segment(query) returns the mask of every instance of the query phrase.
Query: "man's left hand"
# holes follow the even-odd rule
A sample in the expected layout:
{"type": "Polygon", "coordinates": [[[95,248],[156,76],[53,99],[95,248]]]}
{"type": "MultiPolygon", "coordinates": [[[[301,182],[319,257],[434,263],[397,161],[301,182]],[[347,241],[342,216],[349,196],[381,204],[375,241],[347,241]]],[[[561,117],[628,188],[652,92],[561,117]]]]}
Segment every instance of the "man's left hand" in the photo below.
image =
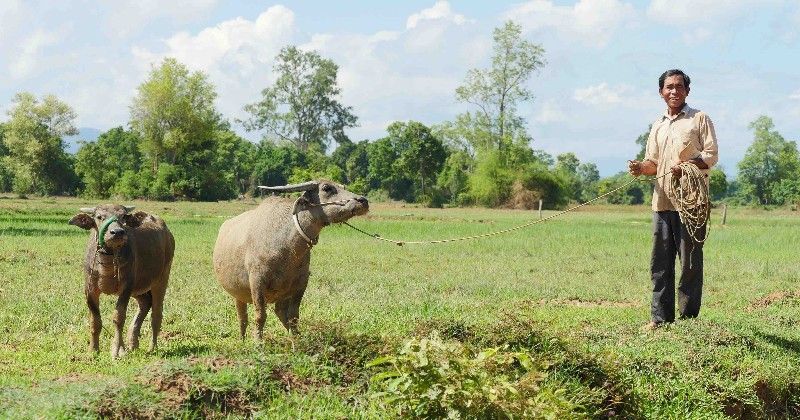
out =
{"type": "Polygon", "coordinates": [[[671,168],[672,174],[675,177],[679,177],[681,176],[683,171],[679,163],[678,165],[676,165],[671,168]]]}

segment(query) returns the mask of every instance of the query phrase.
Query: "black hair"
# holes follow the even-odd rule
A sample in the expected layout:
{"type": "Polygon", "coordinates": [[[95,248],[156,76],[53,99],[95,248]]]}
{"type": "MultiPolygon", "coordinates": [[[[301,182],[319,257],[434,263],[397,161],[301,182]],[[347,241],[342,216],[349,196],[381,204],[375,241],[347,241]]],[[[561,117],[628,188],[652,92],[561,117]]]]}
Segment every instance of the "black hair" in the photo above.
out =
{"type": "Polygon", "coordinates": [[[663,89],[666,77],[668,77],[677,75],[682,76],[686,89],[689,90],[690,82],[690,77],[681,70],[677,69],[672,69],[664,72],[659,78],[659,91],[663,89]]]}

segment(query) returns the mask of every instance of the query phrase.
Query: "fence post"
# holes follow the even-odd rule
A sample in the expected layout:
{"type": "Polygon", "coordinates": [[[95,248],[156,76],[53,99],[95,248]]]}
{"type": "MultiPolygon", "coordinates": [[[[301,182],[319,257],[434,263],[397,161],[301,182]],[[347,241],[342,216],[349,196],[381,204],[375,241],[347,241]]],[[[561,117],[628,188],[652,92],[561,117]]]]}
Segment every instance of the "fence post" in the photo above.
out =
{"type": "Polygon", "coordinates": [[[539,200],[538,213],[539,219],[542,219],[542,210],[543,200],[541,199],[539,200]]]}
{"type": "Polygon", "coordinates": [[[726,224],[727,212],[727,204],[723,204],[722,224],[723,226],[726,224]]]}

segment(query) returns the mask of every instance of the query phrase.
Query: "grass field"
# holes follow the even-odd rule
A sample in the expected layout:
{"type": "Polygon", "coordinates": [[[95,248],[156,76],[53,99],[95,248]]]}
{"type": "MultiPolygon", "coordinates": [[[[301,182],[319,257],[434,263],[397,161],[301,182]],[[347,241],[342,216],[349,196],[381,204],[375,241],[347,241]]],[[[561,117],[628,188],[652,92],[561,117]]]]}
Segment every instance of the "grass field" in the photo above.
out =
{"type": "MultiPolygon", "coordinates": [[[[23,418],[167,417],[378,418],[415,413],[387,396],[393,391],[370,377],[388,368],[366,364],[379,356],[400,356],[405,341],[414,338],[430,344],[430,358],[414,369],[462,358],[473,370],[498,369],[471,357],[484,348],[530,356],[536,367],[523,369],[516,361],[500,374],[508,376],[524,409],[498,403],[502,412],[528,417],[593,418],[615,415],[627,418],[787,418],[800,416],[800,214],[786,211],[729,210],[725,227],[716,209],[706,249],[704,301],[700,319],[682,321],[650,333],[640,329],[649,319],[651,215],[648,207],[590,207],[523,230],[479,240],[436,245],[396,246],[369,238],[341,225],[326,228],[312,254],[311,280],[301,308],[301,336],[292,338],[269,312],[263,344],[239,340],[234,304],[212,276],[211,254],[217,231],[224,219],[253,207],[255,202],[205,203],[134,202],[138,209],[162,215],[176,238],[176,252],[166,302],[160,348],[154,355],[140,349],[115,362],[109,356],[114,297],[100,297],[104,325],[99,356],[88,354],[88,327],[81,266],[87,233],[66,223],[79,207],[98,204],[78,199],[1,199],[0,204],[0,417],[23,418]],[[460,346],[464,354],[436,350],[432,343],[460,346]]],[[[537,218],[536,212],[478,209],[431,209],[376,204],[368,215],[351,220],[356,226],[388,237],[407,240],[439,239],[479,234],[512,227],[537,218]]],[[[491,382],[494,374],[449,386],[491,382]]],[[[145,322],[143,343],[151,331],[145,322]]],[[[128,321],[136,302],[130,301],[128,321]]]]}

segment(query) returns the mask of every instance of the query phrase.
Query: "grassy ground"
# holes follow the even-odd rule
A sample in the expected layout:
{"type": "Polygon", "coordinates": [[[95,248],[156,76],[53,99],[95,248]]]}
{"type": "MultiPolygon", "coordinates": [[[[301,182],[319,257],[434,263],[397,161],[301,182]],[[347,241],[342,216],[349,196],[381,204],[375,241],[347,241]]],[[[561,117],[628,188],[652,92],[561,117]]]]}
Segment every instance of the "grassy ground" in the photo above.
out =
{"type": "MultiPolygon", "coordinates": [[[[100,298],[104,323],[99,356],[88,354],[88,331],[81,264],[87,233],[66,223],[79,207],[97,204],[77,199],[0,199],[0,417],[94,418],[99,417],[380,417],[410,413],[376,394],[385,389],[369,378],[382,368],[365,366],[379,355],[397,355],[406,339],[436,337],[477,350],[493,347],[532,355],[540,367],[535,388],[518,383],[519,389],[538,409],[517,412],[525,416],[598,417],[610,415],[651,418],[792,417],[800,415],[800,267],[798,259],[800,216],[792,212],[729,209],[726,227],[719,225],[720,216],[715,209],[706,256],[704,303],[700,319],[679,322],[653,332],[641,331],[649,316],[650,210],[646,207],[591,207],[523,230],[476,241],[398,247],[369,238],[341,225],[327,228],[313,251],[310,284],[301,308],[301,337],[291,338],[270,313],[263,345],[240,341],[233,302],[218,285],[210,268],[212,247],[222,220],[254,206],[254,202],[208,203],[138,202],[137,208],[163,216],[176,238],[176,252],[166,303],[160,349],[154,354],[136,350],[118,362],[109,359],[113,297],[100,298]]],[[[477,209],[427,209],[377,204],[368,215],[351,221],[360,228],[396,239],[419,240],[467,236],[508,228],[537,218],[536,212],[477,209]]],[[[151,332],[145,323],[143,343],[151,332]]]]}

